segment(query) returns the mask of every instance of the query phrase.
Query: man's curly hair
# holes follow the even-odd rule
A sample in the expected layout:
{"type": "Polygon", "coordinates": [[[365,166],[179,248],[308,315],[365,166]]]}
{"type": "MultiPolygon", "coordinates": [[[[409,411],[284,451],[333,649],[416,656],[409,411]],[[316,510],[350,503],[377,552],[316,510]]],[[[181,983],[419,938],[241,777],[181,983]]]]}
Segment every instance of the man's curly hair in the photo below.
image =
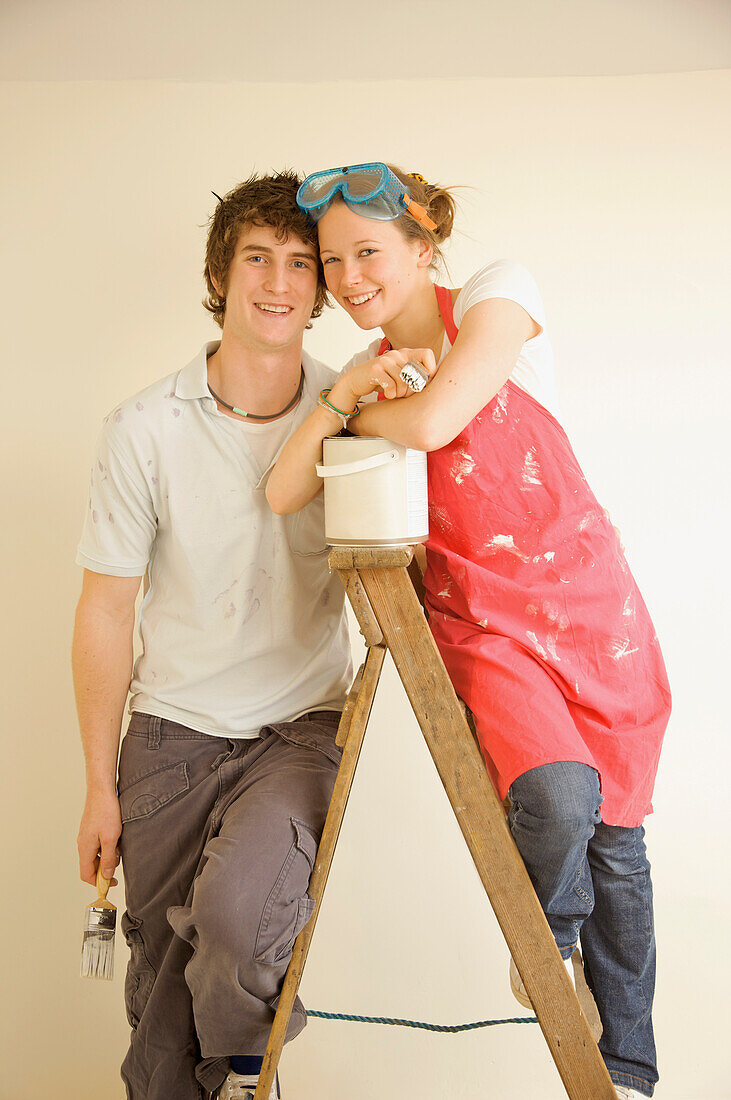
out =
{"type": "Polygon", "coordinates": [[[269,227],[274,230],[279,241],[284,241],[291,235],[312,246],[317,257],[318,282],[314,305],[311,318],[318,317],[328,300],[322,266],[320,262],[316,227],[296,204],[296,193],[302,181],[294,171],[286,169],[282,172],[260,177],[255,174],[229,192],[220,200],[210,221],[207,243],[204,274],[208,292],[203,301],[204,307],[212,313],[218,325],[222,328],[225,314],[227,281],[229,269],[241,231],[249,226],[269,227]],[[216,290],[215,282],[223,289],[221,294],[216,290]]]}

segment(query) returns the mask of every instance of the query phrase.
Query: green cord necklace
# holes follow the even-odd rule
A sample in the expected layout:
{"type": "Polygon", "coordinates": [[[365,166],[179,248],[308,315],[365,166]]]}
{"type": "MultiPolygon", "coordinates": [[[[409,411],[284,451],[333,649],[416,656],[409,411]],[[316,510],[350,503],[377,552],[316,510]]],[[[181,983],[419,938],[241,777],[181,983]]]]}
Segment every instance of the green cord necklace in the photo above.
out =
{"type": "Polygon", "coordinates": [[[264,415],[255,414],[245,411],[226,402],[214,392],[208,383],[208,389],[214,399],[221,405],[240,416],[254,420],[268,420],[278,418],[291,409],[299,399],[302,392],[304,381],[304,371],[302,365],[298,388],[294,396],[286,406],[277,413],[264,415]]]}

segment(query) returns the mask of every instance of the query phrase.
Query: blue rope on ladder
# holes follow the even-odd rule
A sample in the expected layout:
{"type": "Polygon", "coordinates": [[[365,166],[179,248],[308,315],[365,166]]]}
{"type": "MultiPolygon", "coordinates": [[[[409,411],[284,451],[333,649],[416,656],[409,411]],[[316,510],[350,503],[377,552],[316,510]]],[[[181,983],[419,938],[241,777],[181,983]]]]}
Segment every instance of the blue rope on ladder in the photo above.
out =
{"type": "Polygon", "coordinates": [[[454,1033],[507,1024],[532,1024],[538,1022],[536,1017],[522,1017],[479,1021],[455,1025],[440,1025],[410,1020],[378,1017],[361,1016],[346,1014],[329,1013],[321,1011],[307,1010],[307,1017],[353,1022],[381,1024],[414,1028],[443,1033],[454,1033]]]}

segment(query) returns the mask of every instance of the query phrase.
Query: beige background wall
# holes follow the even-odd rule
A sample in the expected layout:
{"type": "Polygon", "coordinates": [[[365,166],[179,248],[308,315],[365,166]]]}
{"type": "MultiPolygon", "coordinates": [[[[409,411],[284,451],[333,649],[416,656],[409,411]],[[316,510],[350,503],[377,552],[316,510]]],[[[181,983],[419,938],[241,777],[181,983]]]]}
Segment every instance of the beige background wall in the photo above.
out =
{"type": "MultiPolygon", "coordinates": [[[[725,783],[728,770],[727,666],[728,210],[731,162],[720,124],[731,90],[730,72],[641,76],[302,84],[115,82],[1,84],[3,146],[3,386],[4,746],[3,945],[0,1098],[122,1099],[117,1069],[128,1033],[121,1004],[125,950],[119,945],[115,984],[83,983],[77,977],[82,911],[90,892],[76,878],[75,838],[84,787],[68,660],[72,616],[81,578],[74,561],[93,445],[101,418],[118,400],[184,364],[215,329],[200,304],[205,223],[219,194],[250,172],[288,164],[307,171],[337,163],[389,158],[442,183],[462,183],[460,225],[448,260],[454,286],[486,259],[509,255],[530,267],[542,290],[555,350],[566,423],[591,484],[622,530],[629,560],[655,619],[674,687],[675,704],[648,834],[655,879],[660,966],[656,1018],[664,1100],[719,1100],[730,1095],[724,1017],[727,1012],[725,783]]],[[[507,983],[507,953],[401,691],[390,672],[376,707],[303,987],[309,1007],[447,1022],[515,1015],[507,983]]],[[[512,1095],[558,1100],[563,1091],[536,1027],[506,1027],[456,1036],[315,1021],[284,1056],[286,1100],[482,1098],[512,1095]]],[[[314,354],[336,365],[365,341],[345,316],[329,310],[306,340],[314,354]]]]}

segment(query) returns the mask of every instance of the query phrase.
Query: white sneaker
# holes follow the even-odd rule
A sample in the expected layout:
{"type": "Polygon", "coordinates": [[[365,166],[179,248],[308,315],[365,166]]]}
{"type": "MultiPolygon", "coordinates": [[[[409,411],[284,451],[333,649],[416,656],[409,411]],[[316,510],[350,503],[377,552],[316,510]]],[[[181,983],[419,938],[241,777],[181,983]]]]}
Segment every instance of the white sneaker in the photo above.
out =
{"type": "MultiPolygon", "coordinates": [[[[258,1081],[258,1075],[240,1075],[231,1070],[225,1080],[214,1095],[215,1100],[253,1100],[258,1081]]],[[[269,1095],[269,1100],[280,1100],[279,1082],[277,1073],[269,1095]]]]}
{"type": "MultiPolygon", "coordinates": [[[[582,958],[578,947],[571,958],[564,960],[564,965],[574,985],[581,1009],[586,1019],[595,1042],[599,1041],[603,1030],[601,1020],[593,997],[589,989],[584,975],[582,958]]],[[[514,962],[511,956],[510,967],[510,979],[511,989],[516,999],[526,1010],[535,1011],[514,962]]]]}
{"type": "Polygon", "coordinates": [[[643,1097],[637,1091],[626,1086],[615,1084],[615,1089],[618,1100],[643,1100],[643,1097]]]}

